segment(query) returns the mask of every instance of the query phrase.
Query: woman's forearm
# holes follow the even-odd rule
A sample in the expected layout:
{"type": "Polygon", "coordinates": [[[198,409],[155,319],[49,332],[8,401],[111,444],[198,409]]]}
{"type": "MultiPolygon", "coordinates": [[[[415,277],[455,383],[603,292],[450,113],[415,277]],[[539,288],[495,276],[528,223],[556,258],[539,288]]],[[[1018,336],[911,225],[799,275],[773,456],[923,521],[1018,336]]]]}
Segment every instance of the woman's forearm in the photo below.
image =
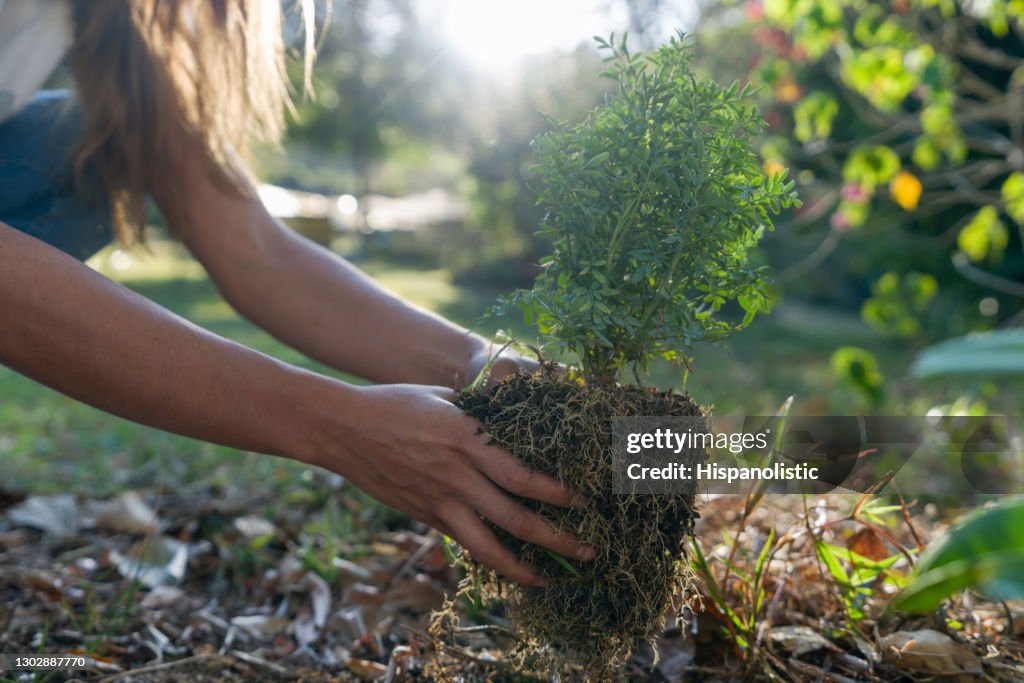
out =
{"type": "Polygon", "coordinates": [[[297,457],[308,434],[297,408],[300,394],[308,391],[308,384],[321,379],[200,329],[99,275],[73,259],[0,222],[0,362],[59,391],[114,414],[158,428],[225,445],[267,453],[297,457]]]}
{"type": "Polygon", "coordinates": [[[408,384],[361,388],[300,370],[203,331],[94,272],[59,251],[0,223],[0,362],[63,393],[117,415],[158,428],[233,447],[289,457],[338,472],[371,495],[440,530],[464,544],[478,560],[519,581],[537,584],[540,579],[495,537],[480,518],[482,514],[521,538],[573,557],[592,560],[595,551],[558,532],[534,512],[516,502],[509,493],[562,505],[573,503],[572,495],[553,479],[528,470],[512,456],[488,445],[479,424],[451,403],[454,392],[443,387],[408,384]]]}
{"type": "Polygon", "coordinates": [[[252,217],[257,226],[248,228],[272,235],[273,248],[255,263],[242,267],[236,262],[212,272],[226,298],[241,313],[288,344],[329,365],[376,382],[390,383],[405,382],[462,388],[475,378],[469,375],[482,364],[476,361],[486,355],[487,341],[390,293],[338,256],[277,225],[261,208],[252,217]]]}
{"type": "Polygon", "coordinates": [[[169,183],[151,188],[151,193],[171,226],[203,264],[228,302],[240,313],[292,347],[325,364],[376,382],[421,384],[460,388],[470,383],[487,360],[487,341],[390,293],[335,254],[312,243],[282,226],[266,210],[252,191],[248,197],[227,190],[213,178],[187,135],[183,135],[172,158],[162,160],[169,183]]]}

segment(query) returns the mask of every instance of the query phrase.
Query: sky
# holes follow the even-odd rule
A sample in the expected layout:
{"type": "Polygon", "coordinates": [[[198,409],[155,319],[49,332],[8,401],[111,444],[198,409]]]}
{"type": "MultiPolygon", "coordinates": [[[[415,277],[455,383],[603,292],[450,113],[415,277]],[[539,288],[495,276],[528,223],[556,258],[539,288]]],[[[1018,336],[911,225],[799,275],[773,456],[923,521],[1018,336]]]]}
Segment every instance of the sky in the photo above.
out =
{"type": "MultiPolygon", "coordinates": [[[[423,0],[421,8],[432,24],[438,27],[455,56],[463,59],[482,71],[498,71],[513,66],[527,56],[555,49],[571,50],[583,42],[591,42],[593,35],[607,36],[614,31],[619,35],[628,25],[628,14],[622,3],[610,0],[441,0],[423,0]]],[[[679,0],[666,12],[669,16],[663,29],[665,39],[687,23],[694,3],[679,0]]]]}

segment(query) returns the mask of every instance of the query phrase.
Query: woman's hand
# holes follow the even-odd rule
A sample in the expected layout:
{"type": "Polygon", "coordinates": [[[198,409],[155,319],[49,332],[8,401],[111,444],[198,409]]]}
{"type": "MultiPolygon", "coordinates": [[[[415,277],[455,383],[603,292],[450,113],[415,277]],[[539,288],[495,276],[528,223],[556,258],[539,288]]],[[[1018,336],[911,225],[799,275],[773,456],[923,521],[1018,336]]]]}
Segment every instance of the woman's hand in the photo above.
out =
{"type": "Polygon", "coordinates": [[[352,408],[314,438],[319,445],[310,462],[339,473],[372,496],[445,533],[470,551],[474,559],[511,579],[529,585],[544,585],[538,575],[498,541],[481,516],[517,537],[576,559],[593,559],[594,551],[555,529],[540,516],[510,498],[509,493],[565,507],[581,502],[568,490],[548,476],[532,472],[510,454],[495,446],[488,446],[481,425],[450,402],[456,392],[446,388],[417,385],[382,385],[350,388],[358,394],[349,404],[352,408]]]}
{"type": "Polygon", "coordinates": [[[487,371],[484,386],[489,388],[504,378],[520,370],[529,373],[540,368],[540,364],[537,360],[526,357],[507,347],[501,350],[495,359],[493,344],[481,344],[480,348],[472,356],[463,375],[467,380],[467,384],[474,383],[482,371],[487,371]]]}

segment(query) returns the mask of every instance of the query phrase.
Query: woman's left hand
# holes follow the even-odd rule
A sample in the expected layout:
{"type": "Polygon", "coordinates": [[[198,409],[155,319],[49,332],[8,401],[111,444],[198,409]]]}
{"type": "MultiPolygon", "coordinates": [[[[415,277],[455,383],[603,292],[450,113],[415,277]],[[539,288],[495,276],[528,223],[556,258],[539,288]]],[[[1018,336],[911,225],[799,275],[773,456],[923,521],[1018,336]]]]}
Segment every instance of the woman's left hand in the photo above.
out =
{"type": "Polygon", "coordinates": [[[471,359],[467,366],[465,376],[467,385],[474,383],[481,373],[486,370],[487,374],[484,384],[484,388],[490,388],[504,378],[513,374],[518,371],[529,373],[539,369],[541,364],[535,359],[528,358],[509,348],[502,349],[495,359],[493,355],[495,348],[491,345],[487,345],[479,350],[471,359]]]}

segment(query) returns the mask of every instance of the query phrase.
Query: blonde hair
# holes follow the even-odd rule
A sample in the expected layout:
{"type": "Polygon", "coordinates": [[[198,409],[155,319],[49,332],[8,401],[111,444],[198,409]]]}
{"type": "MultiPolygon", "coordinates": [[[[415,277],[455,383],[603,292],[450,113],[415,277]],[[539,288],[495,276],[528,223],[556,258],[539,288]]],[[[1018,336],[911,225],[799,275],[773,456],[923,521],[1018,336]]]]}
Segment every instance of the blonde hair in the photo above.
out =
{"type": "MultiPolygon", "coordinates": [[[[71,0],[74,40],[69,55],[83,116],[83,126],[74,160],[80,188],[86,174],[96,174],[110,207],[116,234],[124,244],[142,239],[146,192],[161,181],[161,160],[173,159],[172,141],[181,140],[182,129],[198,146],[213,177],[234,192],[245,193],[249,187],[244,155],[253,139],[277,142],[284,131],[285,109],[290,106],[279,0],[71,0]]],[[[307,86],[313,53],[312,0],[298,0],[304,14],[307,86]]]]}

